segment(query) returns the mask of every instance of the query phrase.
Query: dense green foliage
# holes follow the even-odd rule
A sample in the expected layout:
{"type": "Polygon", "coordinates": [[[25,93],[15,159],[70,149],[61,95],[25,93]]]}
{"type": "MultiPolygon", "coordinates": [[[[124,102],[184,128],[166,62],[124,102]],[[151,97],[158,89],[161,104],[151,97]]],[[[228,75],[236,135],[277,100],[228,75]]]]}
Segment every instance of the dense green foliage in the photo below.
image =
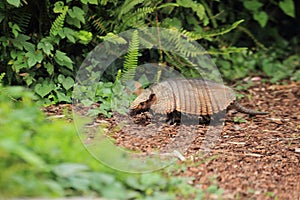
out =
{"type": "MultiPolygon", "coordinates": [[[[1,67],[0,72],[6,72],[5,83],[10,84],[26,85],[31,88],[42,98],[45,103],[71,102],[71,94],[76,72],[89,51],[102,41],[128,29],[146,27],[156,27],[167,28],[178,31],[190,39],[198,41],[208,52],[214,56],[218,55],[216,63],[227,79],[233,79],[245,77],[249,72],[253,74],[259,73],[271,77],[273,81],[291,77],[299,81],[299,74],[294,77],[293,73],[298,69],[299,59],[294,57],[296,46],[300,44],[296,36],[299,29],[299,16],[296,15],[297,7],[292,0],[284,0],[279,2],[259,0],[235,1],[222,2],[216,1],[204,1],[178,0],[171,3],[160,0],[156,1],[149,0],[145,1],[136,0],[120,1],[113,0],[49,1],[6,0],[0,2],[0,22],[1,28],[0,35],[1,67]],[[243,58],[247,60],[252,59],[254,63],[242,63],[238,60],[243,58]],[[261,63],[262,57],[272,58],[268,61],[261,63]],[[281,70],[286,66],[288,62],[288,73],[281,70]],[[251,51],[242,51],[245,47],[252,47],[251,51]],[[274,48],[278,48],[283,51],[273,52],[274,48]],[[279,70],[283,72],[279,75],[274,72],[279,70]]],[[[133,73],[135,65],[144,60],[155,60],[159,63],[167,63],[187,75],[191,73],[178,57],[167,52],[157,51],[152,52],[148,58],[137,56],[137,52],[131,51],[130,55],[125,55],[123,61],[115,65],[103,80],[106,81],[115,81],[118,70],[120,75],[125,72],[129,75],[133,73]]]]}
{"type": "Polygon", "coordinates": [[[232,44],[239,46],[245,46],[249,49],[240,53],[216,57],[216,62],[225,78],[231,80],[239,79],[248,76],[261,76],[265,77],[274,83],[284,79],[290,79],[295,81],[299,81],[299,66],[300,62],[299,51],[299,40],[298,35],[299,31],[299,17],[300,19],[299,1],[286,0],[280,1],[246,0],[248,1],[229,1],[228,4],[220,4],[218,7],[219,12],[224,11],[222,13],[224,22],[237,18],[245,19],[245,23],[238,27],[238,31],[233,34],[224,35],[223,39],[226,41],[225,45],[232,44]]]}

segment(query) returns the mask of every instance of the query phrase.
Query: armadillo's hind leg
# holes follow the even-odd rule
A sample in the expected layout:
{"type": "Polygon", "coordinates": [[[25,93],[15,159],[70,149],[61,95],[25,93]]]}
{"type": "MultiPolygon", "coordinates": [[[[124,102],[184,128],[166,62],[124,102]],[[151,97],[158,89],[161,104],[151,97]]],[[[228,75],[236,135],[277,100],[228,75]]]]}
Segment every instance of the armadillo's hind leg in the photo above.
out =
{"type": "Polygon", "coordinates": [[[173,111],[173,112],[167,114],[167,118],[166,120],[167,124],[169,122],[171,124],[177,124],[179,125],[181,121],[181,113],[177,111],[173,111]]]}
{"type": "Polygon", "coordinates": [[[214,114],[210,116],[211,119],[209,125],[214,126],[224,125],[224,124],[226,120],[226,110],[221,110],[223,111],[219,111],[219,112],[214,114]]]}
{"type": "Polygon", "coordinates": [[[239,104],[236,102],[234,102],[233,105],[236,109],[237,111],[251,115],[264,115],[269,114],[268,112],[264,112],[252,110],[244,107],[239,104]]]}

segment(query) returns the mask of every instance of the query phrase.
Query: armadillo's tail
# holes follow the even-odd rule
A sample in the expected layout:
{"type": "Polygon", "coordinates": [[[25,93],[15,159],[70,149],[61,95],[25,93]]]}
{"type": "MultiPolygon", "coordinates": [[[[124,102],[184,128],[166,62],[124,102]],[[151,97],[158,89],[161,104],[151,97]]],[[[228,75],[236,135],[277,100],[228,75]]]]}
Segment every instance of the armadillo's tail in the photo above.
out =
{"type": "Polygon", "coordinates": [[[257,111],[246,108],[242,106],[236,102],[234,102],[233,105],[238,111],[244,113],[252,115],[266,115],[270,113],[266,112],[257,111]]]}

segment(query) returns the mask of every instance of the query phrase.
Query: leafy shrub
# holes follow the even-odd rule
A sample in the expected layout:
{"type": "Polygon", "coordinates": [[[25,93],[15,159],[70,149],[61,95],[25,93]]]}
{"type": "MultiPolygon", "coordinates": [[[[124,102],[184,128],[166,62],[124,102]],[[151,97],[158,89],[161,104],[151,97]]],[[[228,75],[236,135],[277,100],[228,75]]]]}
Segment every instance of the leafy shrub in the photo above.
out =
{"type": "Polygon", "coordinates": [[[249,47],[253,46],[255,48],[259,47],[264,49],[264,46],[272,46],[282,40],[286,40],[288,41],[297,36],[297,29],[295,26],[298,20],[296,14],[297,1],[289,0],[276,1],[256,0],[232,0],[222,4],[211,2],[210,7],[220,13],[216,20],[226,22],[231,22],[237,19],[243,19],[245,20],[242,27],[237,28],[242,32],[236,32],[233,34],[225,35],[223,38],[235,45],[240,46],[240,45],[249,47]]]}
{"type": "MultiPolygon", "coordinates": [[[[86,45],[92,40],[92,33],[82,28],[85,23],[84,13],[83,9],[74,5],[68,6],[61,1],[57,1],[54,5],[44,2],[37,1],[33,2],[19,1],[1,1],[0,6],[1,14],[0,21],[4,28],[7,24],[7,29],[2,30],[0,40],[1,45],[0,47],[2,60],[1,65],[5,66],[7,74],[5,78],[6,83],[11,84],[21,84],[33,88],[37,95],[44,99],[44,103],[71,102],[71,89],[74,83],[76,67],[74,60],[83,61],[83,51],[73,51],[72,49],[78,49],[82,45],[86,45]],[[36,10],[40,10],[40,16],[36,16],[36,10]],[[12,16],[13,11],[18,14],[12,16]]],[[[82,6],[91,2],[84,0],[82,6]]]]}
{"type": "MultiPolygon", "coordinates": [[[[120,33],[127,30],[144,27],[158,27],[170,29],[184,35],[189,40],[198,42],[206,49],[208,53],[218,58],[217,65],[227,79],[235,79],[244,77],[249,73],[266,75],[274,82],[288,78],[299,80],[296,52],[299,42],[295,25],[299,21],[295,12],[297,2],[291,0],[273,1],[259,0],[235,1],[231,0],[226,2],[210,1],[177,0],[173,2],[145,0],[147,1],[133,0],[119,1],[95,0],[43,1],[8,0],[0,2],[0,24],[2,28],[0,34],[0,58],[1,72],[7,72],[3,82],[10,85],[25,85],[33,89],[44,105],[62,102],[71,103],[72,91],[77,70],[89,52],[99,43],[114,38],[120,33]],[[285,50],[288,45],[292,45],[287,54],[276,53],[272,55],[273,48],[285,50]],[[251,50],[245,51],[250,46],[251,50]],[[287,58],[282,58],[283,54],[287,58]]],[[[184,76],[195,77],[199,76],[185,60],[162,49],[150,50],[147,56],[137,49],[142,43],[137,36],[125,42],[129,53],[123,56],[105,73],[101,80],[109,85],[115,85],[115,81],[122,77],[127,80],[131,78],[138,64],[151,60],[156,60],[160,66],[170,66],[181,72],[184,76]]],[[[98,97],[103,105],[98,112],[110,117],[112,106],[110,100],[115,97],[98,97]]],[[[192,48],[188,51],[175,37],[173,45],[179,49],[183,49],[186,56],[194,52],[192,48]]],[[[118,45],[125,41],[120,37],[115,41],[118,45]]]]}
{"type": "MultiPolygon", "coordinates": [[[[32,100],[34,94],[21,87],[0,87],[1,94],[0,97],[0,136],[1,178],[0,185],[2,198],[9,196],[58,196],[84,194],[89,191],[94,191],[101,194],[99,188],[90,188],[93,184],[106,184],[105,179],[100,177],[106,177],[111,180],[111,184],[115,184],[119,185],[120,192],[118,195],[127,193],[125,186],[117,180],[112,175],[105,173],[106,169],[88,156],[76,135],[75,128],[71,125],[64,121],[48,121],[40,110],[35,106],[32,100]],[[92,171],[90,167],[97,167],[99,171],[92,171]],[[92,181],[86,177],[95,177],[92,181]]],[[[100,189],[105,190],[105,185],[100,189]]]]}
{"type": "Polygon", "coordinates": [[[296,54],[290,54],[293,52],[286,47],[281,47],[281,49],[271,49],[267,51],[260,51],[256,52],[246,51],[241,54],[231,54],[215,60],[216,64],[220,67],[221,72],[226,80],[233,80],[242,78],[248,76],[260,76],[268,78],[270,82],[275,83],[285,79],[289,79],[295,81],[300,81],[299,71],[300,67],[300,57],[296,54]]]}
{"type": "Polygon", "coordinates": [[[73,125],[63,119],[51,121],[35,106],[33,100],[35,97],[31,92],[24,88],[19,86],[9,87],[3,87],[0,83],[0,177],[0,199],[11,197],[58,196],[72,196],[76,195],[101,196],[108,199],[175,199],[176,195],[184,194],[188,196],[201,191],[185,184],[185,179],[173,177],[165,177],[161,173],[135,174],[128,174],[115,171],[105,167],[90,156],[81,143],[73,125]]]}

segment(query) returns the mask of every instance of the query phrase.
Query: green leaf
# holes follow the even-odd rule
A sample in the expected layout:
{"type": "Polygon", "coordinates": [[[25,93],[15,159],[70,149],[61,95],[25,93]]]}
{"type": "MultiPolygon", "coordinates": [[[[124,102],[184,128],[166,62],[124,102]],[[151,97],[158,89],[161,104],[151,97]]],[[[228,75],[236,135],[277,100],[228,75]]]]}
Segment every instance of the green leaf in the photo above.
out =
{"type": "Polygon", "coordinates": [[[20,27],[16,24],[13,24],[10,22],[8,23],[10,28],[12,29],[12,33],[14,34],[15,38],[17,38],[19,34],[20,31],[21,33],[21,31],[20,27]]]}
{"type": "Polygon", "coordinates": [[[71,163],[62,163],[64,164],[60,164],[54,167],[53,166],[53,171],[57,176],[62,177],[66,177],[73,176],[75,174],[85,171],[89,169],[90,168],[83,164],[71,163]]]}
{"type": "Polygon", "coordinates": [[[92,105],[92,104],[95,102],[88,99],[85,99],[80,102],[85,106],[87,106],[87,107],[92,105]]]}
{"type": "Polygon", "coordinates": [[[203,5],[199,5],[196,7],[192,9],[196,12],[196,13],[200,20],[203,20],[206,15],[204,6],[203,5]]]}
{"type": "Polygon", "coordinates": [[[85,173],[85,174],[74,175],[68,178],[68,184],[70,188],[73,188],[78,191],[88,191],[90,183],[90,181],[88,176],[87,174],[89,173],[85,173]]]}
{"type": "MultiPolygon", "coordinates": [[[[31,67],[35,65],[36,63],[36,62],[33,56],[30,56],[27,61],[29,67],[31,67]]],[[[27,56],[28,56],[28,55],[27,54],[27,56]]]]}
{"type": "Polygon", "coordinates": [[[37,63],[41,63],[41,62],[43,59],[43,54],[41,52],[37,51],[33,52],[28,52],[25,54],[28,59],[27,62],[29,67],[31,67],[35,65],[37,63]]]}
{"type": "Polygon", "coordinates": [[[54,49],[53,45],[48,41],[46,40],[48,39],[44,38],[38,43],[37,48],[43,50],[43,51],[46,55],[50,55],[52,50],[54,49]]]}
{"type": "Polygon", "coordinates": [[[71,18],[75,18],[82,22],[83,23],[85,23],[84,12],[81,8],[74,6],[73,8],[68,10],[68,13],[71,18]]]}
{"type": "Polygon", "coordinates": [[[92,33],[87,31],[82,30],[78,32],[77,32],[76,36],[79,40],[79,42],[86,45],[91,41],[93,36],[92,33]]]}
{"type": "Polygon", "coordinates": [[[73,43],[77,42],[75,40],[75,38],[76,32],[72,29],[65,27],[64,26],[63,31],[64,35],[68,38],[68,40],[72,42],[73,43]]]}
{"type": "Polygon", "coordinates": [[[218,186],[214,184],[212,185],[210,185],[206,190],[208,193],[213,194],[217,194],[221,195],[223,192],[223,190],[218,188],[218,186]]]}
{"type": "Polygon", "coordinates": [[[261,27],[265,27],[266,24],[268,20],[268,16],[266,12],[262,11],[261,11],[254,13],[254,14],[253,16],[256,21],[258,21],[261,27]]]}
{"type": "Polygon", "coordinates": [[[58,50],[56,50],[56,53],[54,58],[57,63],[62,66],[66,66],[68,68],[72,70],[73,68],[73,63],[71,59],[67,56],[65,55],[67,54],[58,50]]]}
{"type": "Polygon", "coordinates": [[[206,15],[205,13],[205,9],[203,5],[194,1],[190,0],[176,0],[177,4],[183,7],[190,8],[195,12],[196,12],[197,15],[200,20],[203,20],[206,15]]]}
{"type": "Polygon", "coordinates": [[[69,96],[65,95],[65,93],[58,91],[56,91],[57,96],[58,100],[58,102],[65,102],[70,103],[71,102],[71,98],[69,96]]]}
{"type": "Polygon", "coordinates": [[[76,7],[72,7],[74,8],[68,10],[68,12],[67,23],[71,25],[78,27],[76,28],[81,28],[81,23],[85,24],[85,19],[84,14],[85,14],[83,10],[81,8],[74,6],[76,7]]]}
{"type": "Polygon", "coordinates": [[[53,75],[54,70],[54,66],[50,63],[46,63],[44,66],[49,74],[49,75],[53,75]]]}
{"type": "Polygon", "coordinates": [[[58,80],[60,84],[61,83],[66,90],[69,90],[72,86],[73,88],[74,83],[75,83],[73,79],[70,77],[65,78],[65,76],[61,74],[58,76],[58,80]]]}
{"type": "Polygon", "coordinates": [[[291,17],[295,18],[295,8],[294,1],[292,0],[284,0],[279,2],[279,6],[285,14],[291,17]]]}
{"type": "Polygon", "coordinates": [[[42,169],[46,169],[47,167],[47,166],[43,159],[34,152],[25,147],[21,146],[20,144],[16,144],[14,141],[7,139],[8,140],[3,140],[0,142],[0,146],[1,150],[3,148],[11,153],[18,155],[22,159],[31,164],[35,167],[42,169]]]}
{"type": "Polygon", "coordinates": [[[68,90],[72,87],[73,87],[75,83],[73,79],[71,77],[67,77],[63,83],[62,84],[65,89],[68,90]]]}
{"type": "Polygon", "coordinates": [[[30,37],[26,35],[22,34],[18,34],[18,37],[14,39],[12,39],[12,44],[19,49],[22,50],[25,48],[28,51],[32,50],[36,47],[31,43],[26,41],[30,39],[30,37]]]}
{"type": "Polygon", "coordinates": [[[68,16],[66,20],[67,23],[78,28],[81,28],[81,24],[79,20],[75,18],[72,18],[68,16]]]}
{"type": "Polygon", "coordinates": [[[274,82],[275,82],[281,79],[285,78],[291,74],[289,73],[293,73],[293,70],[288,69],[286,66],[279,62],[275,62],[272,60],[264,59],[262,63],[262,68],[264,72],[265,72],[267,76],[272,77],[271,81],[274,82]]]}
{"type": "Polygon", "coordinates": [[[65,78],[64,75],[60,74],[59,76],[58,74],[58,82],[61,83],[63,82],[65,78]]]}
{"type": "Polygon", "coordinates": [[[98,5],[98,0],[81,0],[82,3],[85,4],[89,3],[90,4],[98,5]]]}
{"type": "Polygon", "coordinates": [[[7,0],[7,4],[8,3],[16,7],[19,7],[21,2],[19,1],[21,0],[7,0]]]}
{"type": "Polygon", "coordinates": [[[258,9],[260,8],[264,5],[262,3],[256,0],[249,0],[247,1],[243,1],[244,7],[249,10],[252,11],[256,12],[256,11],[260,10],[258,9]]]}
{"type": "Polygon", "coordinates": [[[53,190],[55,197],[56,195],[59,196],[64,196],[64,190],[63,185],[59,184],[60,183],[55,180],[45,180],[44,183],[52,192],[53,190]]]}
{"type": "Polygon", "coordinates": [[[14,59],[8,62],[9,65],[12,65],[12,68],[17,72],[21,71],[20,70],[20,69],[27,68],[28,68],[28,65],[25,59],[24,60],[25,54],[23,51],[11,51],[11,57],[14,59]]]}
{"type": "Polygon", "coordinates": [[[97,36],[101,39],[108,42],[115,44],[127,44],[127,42],[124,38],[114,34],[115,33],[108,32],[110,33],[108,33],[104,36],[97,36]]]}
{"type": "Polygon", "coordinates": [[[237,123],[245,123],[248,121],[242,117],[238,116],[236,117],[234,117],[234,122],[237,123]]]}
{"type": "Polygon", "coordinates": [[[52,91],[53,89],[51,85],[44,83],[45,84],[41,84],[40,83],[36,85],[34,89],[35,92],[43,98],[44,97],[52,91]]]}
{"type": "Polygon", "coordinates": [[[33,82],[34,81],[35,81],[34,75],[36,74],[33,72],[29,72],[31,73],[27,73],[24,77],[24,79],[26,83],[28,86],[32,84],[33,82]]]}
{"type": "Polygon", "coordinates": [[[146,188],[150,188],[154,186],[159,185],[160,187],[164,187],[166,184],[166,180],[162,179],[162,176],[159,174],[142,174],[141,179],[140,181],[143,186],[146,186],[146,188]]]}

